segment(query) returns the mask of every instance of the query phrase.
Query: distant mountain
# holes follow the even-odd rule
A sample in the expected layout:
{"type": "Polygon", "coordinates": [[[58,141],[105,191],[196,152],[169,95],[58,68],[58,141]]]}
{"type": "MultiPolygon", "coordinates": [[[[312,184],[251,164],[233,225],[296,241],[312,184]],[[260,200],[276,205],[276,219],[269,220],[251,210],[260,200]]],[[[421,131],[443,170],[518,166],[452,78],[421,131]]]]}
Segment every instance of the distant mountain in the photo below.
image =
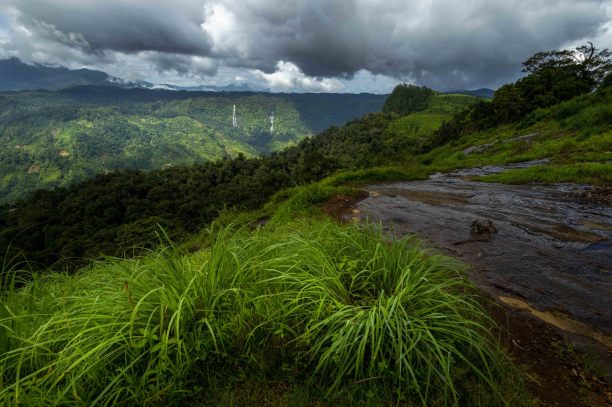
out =
{"type": "Polygon", "coordinates": [[[16,58],[9,58],[11,59],[0,60],[0,91],[29,90],[35,90],[39,89],[50,90],[57,90],[82,85],[99,85],[125,87],[141,86],[139,83],[126,82],[100,71],[85,69],[71,70],[64,67],[52,67],[34,64],[30,65],[23,62],[16,58]]]}
{"type": "Polygon", "coordinates": [[[206,85],[192,86],[181,86],[169,84],[155,84],[144,81],[127,81],[112,76],[104,72],[95,70],[85,69],[72,70],[64,67],[52,67],[35,64],[27,64],[16,58],[0,60],[0,91],[39,90],[60,90],[82,85],[109,86],[123,88],[132,88],[139,87],[151,89],[159,89],[183,91],[228,92],[266,92],[268,89],[256,89],[245,83],[234,83],[223,86],[206,85]]]}
{"type": "Polygon", "coordinates": [[[487,88],[479,88],[481,89],[471,90],[456,90],[446,91],[442,93],[453,94],[462,94],[483,98],[492,98],[494,94],[495,91],[491,89],[487,88]]]}
{"type": "Polygon", "coordinates": [[[265,89],[255,88],[245,83],[238,83],[240,84],[230,83],[232,84],[221,86],[208,85],[190,86],[181,86],[169,84],[154,85],[153,88],[156,89],[177,90],[192,91],[215,92],[268,92],[270,89],[265,89]]]}

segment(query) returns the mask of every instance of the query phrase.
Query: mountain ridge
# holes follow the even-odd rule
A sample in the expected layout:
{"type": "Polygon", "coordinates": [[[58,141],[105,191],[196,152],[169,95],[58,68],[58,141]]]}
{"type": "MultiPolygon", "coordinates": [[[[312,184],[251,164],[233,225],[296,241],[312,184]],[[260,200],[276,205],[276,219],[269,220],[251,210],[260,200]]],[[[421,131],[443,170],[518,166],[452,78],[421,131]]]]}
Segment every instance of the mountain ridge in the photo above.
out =
{"type": "Polygon", "coordinates": [[[27,64],[16,58],[11,58],[0,60],[0,91],[43,90],[58,90],[80,85],[98,85],[122,87],[129,87],[147,85],[147,82],[127,82],[101,71],[84,68],[74,70],[64,67],[55,67],[36,64],[27,64]]]}

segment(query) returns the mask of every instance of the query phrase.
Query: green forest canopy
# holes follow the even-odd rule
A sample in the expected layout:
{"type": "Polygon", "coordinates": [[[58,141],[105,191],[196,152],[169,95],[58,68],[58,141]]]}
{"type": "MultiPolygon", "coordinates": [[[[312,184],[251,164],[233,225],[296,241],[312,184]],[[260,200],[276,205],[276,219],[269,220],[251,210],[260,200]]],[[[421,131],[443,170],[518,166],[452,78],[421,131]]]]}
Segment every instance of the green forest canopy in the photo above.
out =
{"type": "Polygon", "coordinates": [[[125,169],[147,170],[199,163],[242,154],[249,157],[280,150],[333,125],[340,125],[369,112],[380,111],[385,95],[359,94],[288,94],[192,92],[85,86],[57,92],[35,91],[0,93],[0,141],[4,147],[0,152],[0,202],[12,201],[35,189],[66,186],[101,173],[125,169]],[[238,127],[232,127],[232,109],[235,104],[237,109],[238,127]],[[274,131],[270,131],[269,116],[272,112],[275,116],[274,131]]]}

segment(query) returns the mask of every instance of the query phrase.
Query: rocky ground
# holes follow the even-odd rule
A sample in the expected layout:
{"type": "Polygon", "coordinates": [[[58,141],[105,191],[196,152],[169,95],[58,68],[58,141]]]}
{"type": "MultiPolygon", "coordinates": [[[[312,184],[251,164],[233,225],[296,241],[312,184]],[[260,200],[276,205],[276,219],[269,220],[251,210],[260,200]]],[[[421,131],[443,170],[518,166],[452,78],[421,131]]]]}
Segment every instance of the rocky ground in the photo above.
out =
{"type": "Polygon", "coordinates": [[[528,374],[530,388],[536,398],[546,405],[572,406],[612,404],[612,299],[612,211],[608,189],[565,184],[555,185],[525,185],[513,186],[472,181],[474,176],[504,170],[504,166],[483,169],[469,169],[450,174],[438,174],[425,181],[401,182],[366,186],[360,194],[336,196],[323,205],[323,210],[344,221],[379,220],[389,232],[399,236],[415,234],[436,249],[460,259],[470,266],[469,276],[482,292],[484,298],[501,329],[500,336],[507,351],[528,374]]]}

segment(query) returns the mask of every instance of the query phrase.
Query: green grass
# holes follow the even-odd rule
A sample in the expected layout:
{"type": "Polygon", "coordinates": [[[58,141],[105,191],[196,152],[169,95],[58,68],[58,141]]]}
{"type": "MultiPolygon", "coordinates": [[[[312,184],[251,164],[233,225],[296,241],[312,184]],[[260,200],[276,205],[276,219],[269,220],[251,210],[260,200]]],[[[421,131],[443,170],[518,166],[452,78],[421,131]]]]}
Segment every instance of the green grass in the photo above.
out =
{"type": "Polygon", "coordinates": [[[356,186],[371,182],[381,182],[403,180],[409,180],[426,179],[428,174],[426,170],[422,168],[410,167],[376,167],[372,168],[349,171],[341,171],[319,182],[325,185],[340,186],[347,185],[356,186]]]}
{"type": "MultiPolygon", "coordinates": [[[[383,167],[375,167],[366,169],[350,171],[341,171],[318,182],[284,189],[274,194],[264,206],[255,210],[247,211],[234,208],[227,208],[221,211],[215,219],[215,224],[223,226],[238,225],[252,228],[265,223],[280,225],[298,218],[318,218],[322,215],[321,204],[335,195],[350,195],[360,191],[359,186],[373,182],[388,182],[402,180],[410,180],[425,179],[428,173],[419,168],[383,167]]],[[[190,250],[201,247],[210,236],[209,230],[204,230],[190,237],[181,243],[180,247],[185,250],[190,250]]]]}
{"type": "Polygon", "coordinates": [[[547,109],[538,109],[519,123],[501,126],[488,130],[470,133],[437,148],[425,154],[408,156],[404,164],[414,166],[422,165],[431,172],[448,171],[459,168],[476,167],[512,163],[546,158],[550,159],[552,166],[528,170],[516,170],[506,175],[492,176],[486,179],[491,181],[506,180],[519,183],[532,181],[551,182],[607,183],[610,175],[606,175],[606,163],[612,160],[612,90],[604,89],[595,93],[584,95],[547,109]],[[464,153],[465,148],[474,147],[481,147],[480,151],[469,154],[464,153]],[[518,140],[512,139],[530,134],[535,134],[533,138],[518,140]]]}
{"type": "Polygon", "coordinates": [[[511,184],[521,184],[533,182],[552,183],[557,183],[570,182],[582,184],[603,185],[612,186],[612,164],[608,163],[578,163],[580,164],[556,165],[544,165],[521,169],[515,169],[496,174],[479,177],[478,180],[488,182],[495,182],[511,184]]]}
{"type": "MultiPolygon", "coordinates": [[[[384,131],[382,139],[383,143],[394,146],[390,149],[390,154],[395,156],[392,161],[384,164],[388,166],[403,167],[403,166],[414,167],[421,166],[415,162],[414,158],[431,137],[432,133],[444,123],[452,118],[454,114],[458,113],[470,105],[475,103],[479,100],[473,96],[449,94],[435,94],[429,97],[426,108],[421,111],[393,119],[384,131]]],[[[428,171],[423,168],[422,173],[428,171]]]]}
{"type": "MultiPolygon", "coordinates": [[[[223,210],[215,220],[216,224],[227,225],[231,224],[246,225],[252,225],[260,221],[270,222],[276,224],[282,224],[297,218],[317,217],[321,214],[320,205],[333,196],[343,194],[350,194],[360,191],[359,186],[373,182],[387,182],[402,180],[412,180],[423,179],[427,178],[427,172],[417,168],[385,167],[375,167],[366,169],[350,171],[340,171],[317,182],[284,189],[278,192],[260,209],[251,211],[244,211],[233,209],[223,210]]],[[[203,236],[209,235],[205,232],[194,237],[183,245],[187,247],[200,244],[203,236]]]]}
{"type": "Polygon", "coordinates": [[[319,212],[318,205],[334,195],[352,191],[346,187],[338,187],[326,185],[322,182],[318,182],[301,186],[295,187],[287,191],[282,191],[273,197],[267,208],[263,209],[272,213],[271,222],[275,224],[282,224],[298,217],[303,217],[315,215],[319,212]]]}
{"type": "Polygon", "coordinates": [[[437,94],[429,100],[427,110],[433,113],[444,114],[453,114],[467,106],[468,106],[480,100],[472,96],[459,94],[437,94]]]}
{"type": "Polygon", "coordinates": [[[490,405],[512,404],[517,380],[490,333],[494,326],[479,304],[457,261],[427,253],[415,239],[387,240],[378,227],[341,226],[324,220],[263,227],[253,230],[212,226],[202,250],[190,255],[168,246],[143,258],[131,260],[111,259],[99,262],[73,276],[55,273],[39,277],[24,287],[4,295],[0,308],[0,404],[47,405],[169,405],[239,401],[247,404],[261,397],[259,386],[281,382],[277,403],[320,404],[336,400],[335,404],[490,405]]]}
{"type": "Polygon", "coordinates": [[[400,137],[417,144],[421,142],[429,136],[434,131],[441,126],[443,122],[449,120],[452,116],[471,104],[475,103],[478,99],[471,96],[450,94],[435,94],[429,98],[426,109],[422,111],[410,114],[393,120],[385,132],[387,137],[400,137]]]}
{"type": "MultiPolygon", "coordinates": [[[[552,165],[548,171],[553,171],[558,168],[563,170],[563,182],[584,182],[584,178],[571,178],[572,173],[578,176],[584,172],[582,168],[587,168],[589,163],[602,164],[612,159],[612,153],[609,147],[612,143],[612,131],[586,136],[575,133],[568,133],[558,128],[554,122],[539,127],[525,129],[507,128],[502,128],[469,136],[438,148],[429,153],[412,157],[408,165],[413,166],[424,165],[423,170],[431,172],[446,172],[461,168],[480,167],[488,165],[497,165],[529,161],[546,158],[550,160],[552,165]],[[464,150],[469,147],[476,146],[482,146],[488,143],[494,143],[481,151],[465,155],[464,150]],[[512,140],[513,137],[526,135],[536,133],[535,137],[529,140],[512,140]],[[575,170],[567,171],[571,166],[576,166],[575,170]]],[[[554,177],[548,177],[544,182],[553,182],[554,177]]],[[[604,180],[606,174],[601,174],[604,178],[598,175],[599,182],[604,180]]]]}
{"type": "Polygon", "coordinates": [[[416,139],[428,136],[442,124],[446,120],[450,119],[451,115],[447,114],[430,113],[426,111],[411,114],[400,118],[393,121],[389,127],[389,131],[401,134],[410,139],[416,139]]]}

